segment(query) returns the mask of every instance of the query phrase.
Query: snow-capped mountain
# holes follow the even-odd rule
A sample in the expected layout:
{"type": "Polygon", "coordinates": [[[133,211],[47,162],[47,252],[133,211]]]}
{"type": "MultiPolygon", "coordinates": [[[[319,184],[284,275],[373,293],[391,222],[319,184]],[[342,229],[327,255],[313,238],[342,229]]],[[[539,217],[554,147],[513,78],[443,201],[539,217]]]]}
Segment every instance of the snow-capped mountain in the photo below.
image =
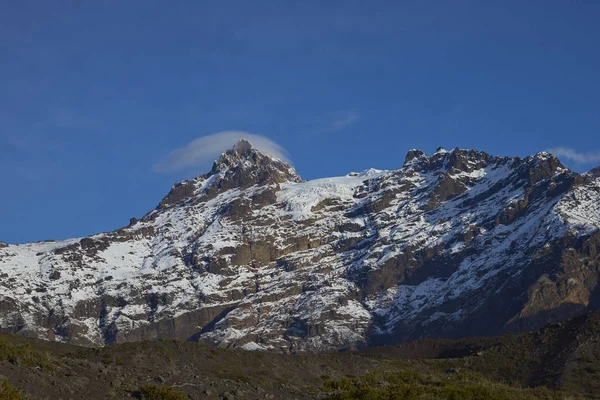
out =
{"type": "Polygon", "coordinates": [[[495,157],[473,150],[439,150],[429,156],[418,150],[410,150],[401,169],[391,171],[369,170],[340,177],[303,181],[289,164],[262,154],[243,140],[216,160],[210,173],[176,184],[155,210],[124,228],[84,238],[17,245],[0,244],[0,326],[3,331],[18,332],[40,338],[89,345],[158,338],[199,340],[226,346],[282,351],[323,351],[397,342],[424,337],[458,337],[537,328],[549,321],[562,320],[600,306],[600,173],[577,174],[565,168],[553,155],[544,152],[524,159],[495,157]]]}

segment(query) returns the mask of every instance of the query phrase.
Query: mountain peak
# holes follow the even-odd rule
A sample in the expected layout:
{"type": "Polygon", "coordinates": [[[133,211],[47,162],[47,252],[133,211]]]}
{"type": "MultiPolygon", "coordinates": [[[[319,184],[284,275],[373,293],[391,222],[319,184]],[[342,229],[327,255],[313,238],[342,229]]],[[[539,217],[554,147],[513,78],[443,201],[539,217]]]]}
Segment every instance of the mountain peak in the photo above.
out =
{"type": "Polygon", "coordinates": [[[214,163],[211,171],[207,176],[211,176],[220,172],[224,172],[232,168],[243,169],[255,169],[263,166],[270,165],[283,172],[288,173],[293,170],[293,175],[298,176],[292,166],[276,157],[262,152],[251,144],[248,140],[242,138],[235,143],[233,147],[225,151],[214,163]]]}
{"type": "Polygon", "coordinates": [[[407,152],[407,153],[405,157],[404,165],[405,165],[411,162],[416,159],[424,158],[427,159],[427,155],[421,150],[417,149],[412,149],[407,152]]]}
{"type": "Polygon", "coordinates": [[[253,147],[251,143],[245,139],[243,138],[242,138],[235,144],[231,150],[232,151],[239,154],[245,154],[249,152],[253,147]]]}
{"type": "Polygon", "coordinates": [[[593,168],[585,174],[591,176],[595,178],[599,178],[600,176],[600,166],[593,168]]]}
{"type": "Polygon", "coordinates": [[[242,138],[237,141],[231,148],[222,153],[218,160],[215,161],[215,164],[219,164],[223,162],[226,164],[230,161],[234,161],[233,162],[245,160],[255,161],[262,156],[268,156],[263,154],[257,149],[246,139],[242,138]]]}
{"type": "Polygon", "coordinates": [[[202,198],[212,198],[221,193],[231,189],[245,189],[254,185],[268,185],[286,182],[302,182],[301,178],[291,165],[277,158],[263,153],[256,148],[246,139],[240,139],[233,147],[225,151],[213,164],[211,171],[194,179],[175,184],[171,190],[158,206],[159,209],[185,203],[191,200],[202,198]]]}
{"type": "Polygon", "coordinates": [[[409,166],[414,169],[426,171],[449,171],[453,169],[468,172],[480,168],[495,159],[499,162],[500,158],[491,156],[484,152],[472,149],[462,149],[457,147],[451,150],[449,150],[439,147],[431,156],[427,156],[423,151],[415,149],[409,150],[405,158],[404,166],[409,166]]]}

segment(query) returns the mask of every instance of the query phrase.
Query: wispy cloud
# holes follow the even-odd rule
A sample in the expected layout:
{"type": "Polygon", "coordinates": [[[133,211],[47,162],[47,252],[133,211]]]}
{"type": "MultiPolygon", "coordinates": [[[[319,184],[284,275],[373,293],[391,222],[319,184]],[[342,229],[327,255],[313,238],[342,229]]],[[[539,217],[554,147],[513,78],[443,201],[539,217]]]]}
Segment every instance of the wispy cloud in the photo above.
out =
{"type": "Polygon", "coordinates": [[[600,162],[600,152],[579,152],[571,148],[561,147],[557,147],[546,150],[549,152],[558,157],[567,159],[583,164],[587,164],[596,163],[600,162]]]}
{"type": "Polygon", "coordinates": [[[2,138],[7,144],[25,155],[30,155],[38,157],[51,151],[63,148],[67,145],[68,141],[74,137],[88,133],[92,130],[96,130],[100,127],[96,121],[86,116],[65,108],[59,108],[51,110],[42,118],[30,124],[17,125],[10,128],[4,128],[9,134],[2,138]]]}
{"type": "MultiPolygon", "coordinates": [[[[32,122],[26,121],[22,123],[12,121],[1,127],[0,141],[3,147],[0,151],[0,168],[13,171],[15,175],[22,179],[30,181],[43,181],[50,182],[53,178],[63,175],[73,167],[68,165],[70,146],[77,137],[86,134],[95,134],[99,126],[95,120],[68,108],[54,108],[46,111],[44,115],[32,122]]],[[[0,114],[0,120],[9,120],[0,114]]]]}
{"type": "Polygon", "coordinates": [[[303,133],[296,137],[300,140],[310,140],[320,135],[331,134],[342,130],[356,123],[359,119],[359,114],[353,111],[350,112],[330,114],[319,118],[317,120],[309,121],[303,133]]]}
{"type": "Polygon", "coordinates": [[[46,118],[35,123],[32,127],[34,129],[40,129],[53,128],[66,129],[90,127],[96,125],[96,122],[88,117],[65,108],[53,109],[46,118]]]}
{"type": "Polygon", "coordinates": [[[359,115],[358,114],[353,112],[349,114],[343,118],[333,121],[330,127],[330,130],[337,130],[342,129],[353,124],[359,119],[359,115]]]}
{"type": "Polygon", "coordinates": [[[171,172],[190,167],[206,164],[218,158],[220,154],[234,146],[237,141],[243,138],[249,141],[253,147],[267,155],[275,157],[285,161],[289,161],[288,152],[281,146],[272,140],[263,136],[242,131],[223,131],[217,133],[201,137],[196,139],[184,146],[173,151],[157,163],[153,167],[156,172],[171,172]]]}

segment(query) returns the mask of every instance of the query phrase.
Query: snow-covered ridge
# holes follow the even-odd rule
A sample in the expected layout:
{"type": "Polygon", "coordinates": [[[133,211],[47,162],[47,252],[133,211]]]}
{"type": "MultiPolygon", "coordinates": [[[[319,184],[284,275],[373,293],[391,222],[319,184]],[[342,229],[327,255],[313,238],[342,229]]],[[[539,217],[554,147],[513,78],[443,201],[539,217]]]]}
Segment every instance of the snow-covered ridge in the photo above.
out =
{"type": "Polygon", "coordinates": [[[124,229],[66,241],[0,246],[0,328],[52,340],[99,345],[116,341],[162,338],[201,340],[221,345],[281,351],[341,349],[425,336],[450,336],[493,333],[533,318],[533,312],[544,307],[557,308],[570,301],[593,306],[591,276],[562,271],[563,250],[581,252],[581,272],[594,263],[585,241],[597,234],[600,221],[600,180],[590,175],[581,176],[566,169],[551,154],[541,153],[524,159],[495,157],[470,149],[439,150],[430,156],[418,150],[410,150],[401,169],[389,171],[372,169],[339,177],[302,181],[290,164],[265,156],[245,143],[223,154],[209,173],[176,185],[154,211],[124,229]],[[570,282],[566,297],[557,294],[552,304],[539,304],[538,286],[549,280],[559,286],[563,276],[570,282]]]}

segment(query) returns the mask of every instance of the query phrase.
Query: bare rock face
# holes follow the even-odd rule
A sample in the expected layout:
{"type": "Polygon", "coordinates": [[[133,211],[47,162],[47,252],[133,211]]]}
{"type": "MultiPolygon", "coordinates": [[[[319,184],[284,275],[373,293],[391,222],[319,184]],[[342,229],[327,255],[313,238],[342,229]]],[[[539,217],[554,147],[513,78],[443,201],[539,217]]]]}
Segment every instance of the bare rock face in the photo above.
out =
{"type": "Polygon", "coordinates": [[[596,178],[600,177],[600,166],[592,169],[585,175],[587,175],[593,179],[594,178],[596,178]]]}
{"type": "Polygon", "coordinates": [[[227,151],[216,161],[208,174],[202,175],[191,181],[185,181],[175,184],[169,193],[159,205],[157,209],[163,209],[186,202],[212,199],[219,194],[232,189],[238,189],[243,190],[255,185],[267,186],[285,182],[300,182],[301,178],[290,165],[282,161],[264,155],[257,150],[247,141],[242,139],[231,149],[227,151]]]}
{"type": "Polygon", "coordinates": [[[171,338],[208,342],[216,345],[288,352],[349,349],[426,337],[459,337],[538,328],[549,321],[560,321],[600,306],[600,180],[593,170],[582,176],[566,169],[556,158],[545,152],[524,159],[495,157],[475,150],[439,150],[430,157],[420,150],[410,150],[401,169],[390,171],[369,170],[340,177],[303,181],[289,164],[265,155],[242,140],[216,160],[210,172],[175,185],[155,210],[115,231],[72,240],[0,246],[0,329],[45,339],[88,345],[171,338]]]}

